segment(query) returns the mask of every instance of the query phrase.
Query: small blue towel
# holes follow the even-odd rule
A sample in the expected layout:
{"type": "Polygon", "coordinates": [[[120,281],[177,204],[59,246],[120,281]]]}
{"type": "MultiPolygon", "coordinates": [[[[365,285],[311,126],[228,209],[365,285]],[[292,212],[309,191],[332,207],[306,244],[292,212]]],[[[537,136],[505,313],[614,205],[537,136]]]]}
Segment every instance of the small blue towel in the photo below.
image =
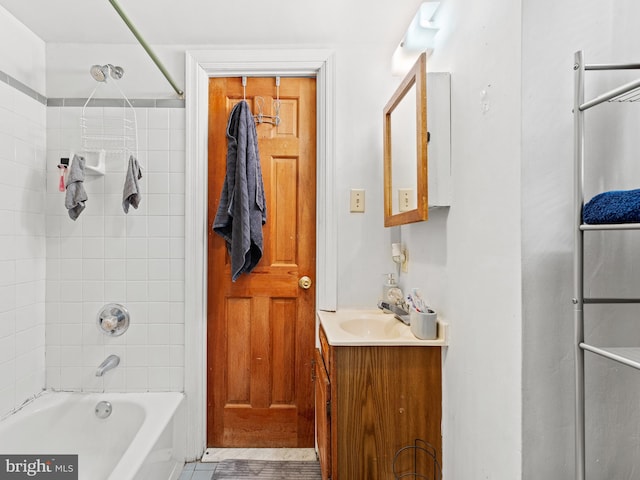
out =
{"type": "Polygon", "coordinates": [[[583,208],[583,222],[587,224],[609,224],[632,223],[640,223],[640,189],[629,190],[607,191],[594,196],[583,208]]]}

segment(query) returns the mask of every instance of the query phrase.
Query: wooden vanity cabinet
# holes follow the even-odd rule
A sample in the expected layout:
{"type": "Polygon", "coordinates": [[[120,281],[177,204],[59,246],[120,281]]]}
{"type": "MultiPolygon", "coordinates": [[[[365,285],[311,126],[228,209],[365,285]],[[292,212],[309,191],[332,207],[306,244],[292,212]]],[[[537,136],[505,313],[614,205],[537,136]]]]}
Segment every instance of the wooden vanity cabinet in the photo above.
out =
{"type": "MultiPolygon", "coordinates": [[[[415,439],[425,440],[435,448],[438,460],[441,464],[441,419],[442,415],[441,348],[432,346],[330,346],[324,332],[320,326],[320,348],[316,350],[314,370],[316,403],[317,444],[323,480],[387,480],[395,478],[392,470],[395,453],[400,449],[414,444],[415,439]]],[[[397,463],[397,473],[413,471],[425,475],[430,474],[424,465],[413,465],[413,452],[404,452],[397,463]]]]}

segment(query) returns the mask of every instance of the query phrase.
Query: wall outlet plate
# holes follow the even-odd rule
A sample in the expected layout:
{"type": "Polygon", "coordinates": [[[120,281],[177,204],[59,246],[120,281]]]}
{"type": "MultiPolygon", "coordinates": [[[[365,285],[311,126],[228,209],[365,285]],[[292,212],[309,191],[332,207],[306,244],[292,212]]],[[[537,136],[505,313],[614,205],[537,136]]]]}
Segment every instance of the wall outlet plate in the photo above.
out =
{"type": "Polygon", "coordinates": [[[363,213],[365,210],[365,189],[351,189],[350,194],[350,212],[355,213],[363,213]]]}

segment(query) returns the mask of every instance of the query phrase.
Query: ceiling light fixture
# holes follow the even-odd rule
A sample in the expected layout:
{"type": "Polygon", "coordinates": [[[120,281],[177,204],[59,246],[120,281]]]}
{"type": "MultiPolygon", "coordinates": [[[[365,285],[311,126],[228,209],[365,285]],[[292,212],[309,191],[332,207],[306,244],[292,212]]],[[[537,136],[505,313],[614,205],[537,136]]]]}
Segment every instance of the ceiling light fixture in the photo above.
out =
{"type": "Polygon", "coordinates": [[[407,29],[406,33],[392,56],[392,72],[395,74],[404,74],[415,62],[420,53],[425,52],[429,55],[433,51],[435,44],[435,37],[439,30],[433,19],[441,3],[433,0],[422,3],[407,29]]]}

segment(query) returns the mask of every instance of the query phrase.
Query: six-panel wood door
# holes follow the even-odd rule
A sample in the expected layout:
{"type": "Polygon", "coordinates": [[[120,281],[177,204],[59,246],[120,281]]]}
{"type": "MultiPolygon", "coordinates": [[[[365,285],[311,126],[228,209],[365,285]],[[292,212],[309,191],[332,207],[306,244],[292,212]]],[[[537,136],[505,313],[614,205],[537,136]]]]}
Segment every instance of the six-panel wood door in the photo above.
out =
{"type": "Polygon", "coordinates": [[[241,275],[236,282],[231,282],[230,263],[223,239],[211,231],[226,171],[226,128],[231,108],[245,96],[254,114],[262,106],[263,115],[273,115],[277,92],[274,78],[249,78],[244,91],[240,78],[211,78],[209,93],[209,163],[208,325],[208,386],[207,445],[213,447],[312,447],[314,443],[314,406],[312,376],[315,330],[315,262],[316,148],[315,135],[316,111],[315,78],[282,78],[279,90],[280,106],[280,122],[278,126],[265,123],[257,125],[259,151],[267,203],[267,222],[263,229],[264,241],[263,257],[253,272],[241,275]],[[307,290],[299,286],[299,279],[307,275],[313,284],[307,290]]]}

